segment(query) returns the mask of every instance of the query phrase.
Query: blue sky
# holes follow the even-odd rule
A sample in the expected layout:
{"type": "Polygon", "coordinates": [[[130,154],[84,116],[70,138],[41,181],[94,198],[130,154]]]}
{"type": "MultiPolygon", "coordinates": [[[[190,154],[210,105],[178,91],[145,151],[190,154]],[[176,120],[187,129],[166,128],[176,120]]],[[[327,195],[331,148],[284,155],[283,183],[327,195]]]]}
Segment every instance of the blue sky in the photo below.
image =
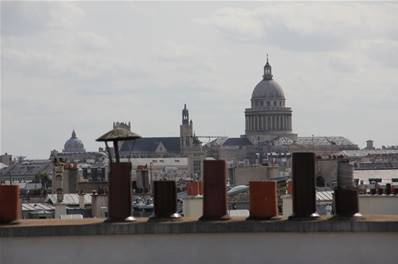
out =
{"type": "Polygon", "coordinates": [[[95,150],[101,145],[95,142],[95,138],[112,128],[112,121],[132,121],[133,131],[145,136],[178,136],[183,104],[188,106],[196,134],[238,136],[244,133],[244,109],[249,107],[252,90],[261,78],[267,52],[273,67],[274,79],[281,85],[287,98],[287,105],[293,108],[293,130],[301,136],[345,136],[362,147],[367,139],[374,139],[376,146],[397,144],[398,126],[398,26],[398,3],[321,3],[173,2],[169,3],[157,2],[1,2],[1,151],[36,158],[48,157],[52,149],[62,150],[65,141],[74,128],[88,150],[95,150]]]}

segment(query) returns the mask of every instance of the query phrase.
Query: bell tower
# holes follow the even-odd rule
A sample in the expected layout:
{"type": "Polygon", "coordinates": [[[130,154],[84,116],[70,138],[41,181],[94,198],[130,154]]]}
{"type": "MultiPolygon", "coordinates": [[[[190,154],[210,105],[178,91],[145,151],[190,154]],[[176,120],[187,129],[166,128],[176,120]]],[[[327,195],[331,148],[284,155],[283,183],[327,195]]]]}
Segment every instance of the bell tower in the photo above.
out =
{"type": "Polygon", "coordinates": [[[189,112],[185,104],[184,103],[184,107],[182,111],[182,123],[180,126],[180,144],[181,152],[184,153],[192,148],[193,142],[193,125],[192,120],[189,120],[189,112]]]}

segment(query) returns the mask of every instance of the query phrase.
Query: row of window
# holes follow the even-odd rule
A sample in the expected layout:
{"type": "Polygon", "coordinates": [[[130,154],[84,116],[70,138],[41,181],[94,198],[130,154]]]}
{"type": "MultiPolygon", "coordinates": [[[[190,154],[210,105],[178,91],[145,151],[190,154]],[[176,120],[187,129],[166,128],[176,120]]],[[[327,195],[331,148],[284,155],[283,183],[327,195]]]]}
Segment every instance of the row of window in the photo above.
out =
{"type": "Polygon", "coordinates": [[[284,106],[284,105],[283,101],[270,101],[256,100],[254,103],[255,106],[265,106],[265,105],[269,107],[273,105],[274,106],[284,106]]]}

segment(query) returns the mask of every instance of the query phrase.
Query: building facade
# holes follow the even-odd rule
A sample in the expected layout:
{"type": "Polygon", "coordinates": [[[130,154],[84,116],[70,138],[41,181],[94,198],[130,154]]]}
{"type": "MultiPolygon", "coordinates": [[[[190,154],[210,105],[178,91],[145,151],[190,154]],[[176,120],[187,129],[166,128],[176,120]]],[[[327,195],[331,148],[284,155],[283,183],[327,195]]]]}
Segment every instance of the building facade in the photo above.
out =
{"type": "MultiPolygon", "coordinates": [[[[180,158],[187,158],[186,167],[187,165],[186,175],[181,175],[181,173],[177,173],[179,179],[196,178],[200,178],[202,174],[202,161],[205,156],[202,150],[201,142],[198,140],[193,131],[193,121],[189,117],[189,111],[185,104],[182,113],[182,118],[180,126],[180,133],[179,137],[144,137],[131,141],[122,142],[120,149],[120,154],[121,158],[126,158],[131,160],[132,164],[134,164],[135,160],[163,160],[180,160],[180,158]]],[[[113,125],[130,129],[132,125],[121,122],[117,122],[113,125]]],[[[172,174],[172,172],[164,174],[166,178],[172,174]]],[[[139,164],[150,166],[151,161],[147,164],[139,164]]],[[[180,172],[185,170],[179,169],[180,172]]]]}

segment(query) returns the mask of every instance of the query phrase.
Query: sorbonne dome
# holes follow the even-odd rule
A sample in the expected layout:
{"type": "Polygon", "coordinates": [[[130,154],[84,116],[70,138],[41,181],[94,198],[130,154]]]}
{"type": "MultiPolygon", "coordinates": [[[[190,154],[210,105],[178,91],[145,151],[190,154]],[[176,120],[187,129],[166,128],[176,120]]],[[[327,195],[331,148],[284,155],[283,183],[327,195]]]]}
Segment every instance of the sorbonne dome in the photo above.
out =
{"type": "Polygon", "coordinates": [[[78,139],[74,130],[72,132],[71,138],[70,138],[65,142],[63,152],[67,152],[70,153],[72,152],[77,153],[81,153],[86,152],[86,151],[82,142],[79,138],[78,139]]]}
{"type": "Polygon", "coordinates": [[[270,65],[267,56],[267,61],[264,67],[264,73],[263,78],[254,88],[251,99],[251,108],[247,108],[245,111],[245,119],[246,123],[245,128],[245,133],[248,138],[253,144],[270,141],[278,137],[287,137],[293,139],[298,136],[292,133],[292,112],[291,108],[285,106],[286,99],[282,88],[273,78],[271,65],[270,65]]]}

